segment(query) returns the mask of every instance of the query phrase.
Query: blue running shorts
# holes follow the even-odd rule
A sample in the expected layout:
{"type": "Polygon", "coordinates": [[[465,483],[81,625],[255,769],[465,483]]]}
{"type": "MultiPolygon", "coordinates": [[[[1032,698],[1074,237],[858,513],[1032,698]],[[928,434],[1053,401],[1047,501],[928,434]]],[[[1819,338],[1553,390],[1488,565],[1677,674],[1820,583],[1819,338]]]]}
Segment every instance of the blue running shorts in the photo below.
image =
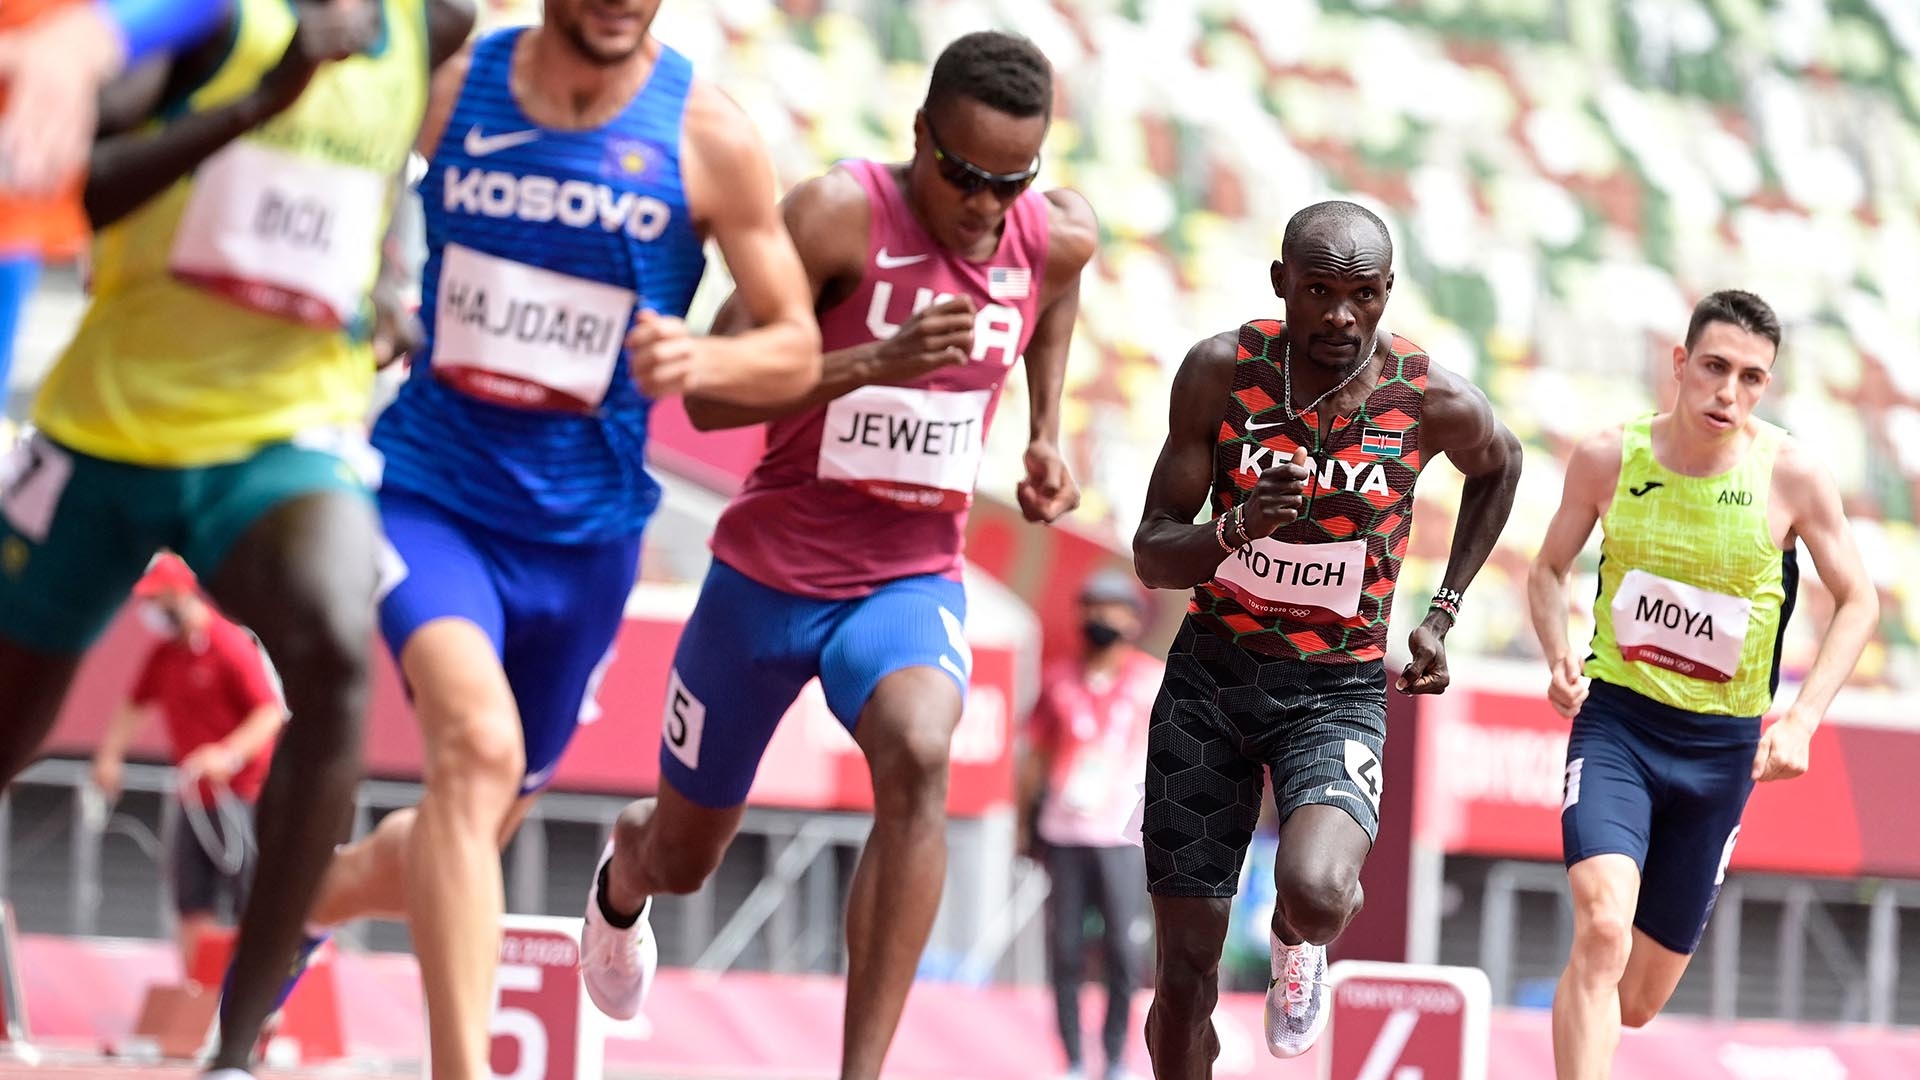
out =
{"type": "Polygon", "coordinates": [[[468,620],[485,632],[497,652],[519,710],[527,761],[522,793],[534,793],[547,783],[592,701],[622,623],[626,602],[637,578],[641,547],[640,534],[600,544],[560,544],[531,541],[488,531],[417,496],[385,488],[379,495],[379,508],[387,536],[405,569],[405,576],[381,599],[381,630],[397,662],[411,634],[429,621],[451,617],[468,620]]]}
{"type": "Polygon", "coordinates": [[[952,678],[964,699],[973,660],[963,632],[967,598],[962,583],[936,574],[891,580],[866,596],[832,601],[802,596],[765,586],[715,559],[678,645],[666,695],[660,759],[661,777],[693,802],[714,809],[742,805],[777,724],[810,679],[819,677],[829,709],[850,732],[879,681],[893,672],[916,666],[938,667],[952,678]]]}

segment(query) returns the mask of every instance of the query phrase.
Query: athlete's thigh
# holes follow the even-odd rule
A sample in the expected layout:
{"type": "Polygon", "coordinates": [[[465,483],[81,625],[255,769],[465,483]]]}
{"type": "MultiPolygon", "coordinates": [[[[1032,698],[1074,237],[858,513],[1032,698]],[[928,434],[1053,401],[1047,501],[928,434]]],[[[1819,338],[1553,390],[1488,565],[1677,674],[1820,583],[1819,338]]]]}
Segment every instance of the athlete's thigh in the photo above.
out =
{"type": "Polygon", "coordinates": [[[1717,897],[1738,836],[1741,816],[1754,784],[1751,773],[1759,724],[1754,722],[1755,738],[1687,753],[1669,753],[1660,766],[1666,780],[1667,797],[1657,802],[1644,867],[1635,926],[1668,950],[1684,955],[1696,950],[1717,897]]]}
{"type": "MultiPolygon", "coordinates": [[[[504,636],[504,615],[498,587],[481,540],[471,526],[420,497],[383,491],[379,501],[382,524],[398,578],[380,601],[379,622],[431,751],[466,725],[481,724],[503,729],[517,727],[517,710],[500,660],[504,636]]],[[[493,730],[485,734],[499,738],[505,730],[493,730]]]]}
{"type": "MultiPolygon", "coordinates": [[[[1276,660],[1263,665],[1260,683],[1280,719],[1257,744],[1269,768],[1283,838],[1295,813],[1308,805],[1336,807],[1352,820],[1313,814],[1311,824],[1315,835],[1326,834],[1310,850],[1324,854],[1357,848],[1363,858],[1378,831],[1380,802],[1384,794],[1382,762],[1385,750],[1386,675],[1381,663],[1329,664],[1276,660]],[[1347,836],[1346,824],[1356,825],[1358,830],[1347,836]]],[[[1282,864],[1301,846],[1282,843],[1282,864]]],[[[1310,823],[1304,819],[1296,833],[1306,830],[1310,823]]]]}
{"type": "MultiPolygon", "coordinates": [[[[963,707],[973,660],[965,634],[966,596],[961,582],[930,574],[888,582],[864,598],[845,604],[822,649],[819,666],[822,686],[829,707],[845,727],[854,729],[876,688],[887,676],[913,667],[940,671],[958,689],[958,702],[963,707]]],[[[958,710],[950,718],[957,724],[958,710]]]]}
{"type": "Polygon", "coordinates": [[[577,729],[595,707],[593,696],[609,662],[638,571],[642,538],[637,534],[606,543],[573,545],[508,543],[494,548],[496,573],[501,581],[506,618],[504,669],[518,706],[526,753],[526,775],[522,792],[533,792],[547,784],[577,729]]]}
{"type": "Polygon", "coordinates": [[[36,433],[0,456],[0,638],[35,653],[55,657],[79,656],[104,630],[166,537],[175,474],[114,464],[78,454],[36,433]]]}
{"type": "Polygon", "coordinates": [[[391,568],[387,591],[380,597],[379,618],[382,635],[397,663],[409,642],[422,627],[445,618],[471,623],[492,645],[495,667],[504,644],[505,616],[499,587],[482,544],[473,527],[421,497],[385,490],[379,495],[379,511],[391,568]]]}
{"type": "Polygon", "coordinates": [[[1615,688],[1596,682],[1572,723],[1563,782],[1562,831],[1564,864],[1569,867],[1600,854],[1626,855],[1638,866],[1644,865],[1653,830],[1653,801],[1655,782],[1645,758],[1646,748],[1629,713],[1631,699],[1615,688]]]}
{"type": "Polygon", "coordinates": [[[1188,622],[1182,626],[1169,652],[1161,690],[1154,704],[1149,728],[1143,832],[1148,888],[1156,897],[1228,898],[1237,892],[1241,867],[1258,818],[1264,784],[1261,766],[1243,753],[1240,738],[1230,727],[1218,704],[1225,661],[1219,649],[1238,649],[1188,622]]]}
{"type": "Polygon", "coordinates": [[[676,648],[663,706],[660,766],[662,778],[691,805],[722,811],[742,806],[774,730],[807,681],[819,673],[819,653],[827,624],[821,614],[833,606],[764,586],[715,559],[676,648]]]}
{"type": "Polygon", "coordinates": [[[1628,962],[1618,987],[1623,1021],[1633,1025],[1644,1023],[1664,1007],[1677,987],[1692,959],[1691,953],[1673,951],[1636,925],[1628,962]]]}

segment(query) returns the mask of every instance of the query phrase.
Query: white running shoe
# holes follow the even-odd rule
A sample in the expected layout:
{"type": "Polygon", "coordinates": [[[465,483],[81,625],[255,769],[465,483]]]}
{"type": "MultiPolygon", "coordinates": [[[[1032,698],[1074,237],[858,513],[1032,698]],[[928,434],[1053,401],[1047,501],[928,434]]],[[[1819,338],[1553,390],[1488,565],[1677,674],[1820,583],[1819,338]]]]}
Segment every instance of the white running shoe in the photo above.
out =
{"type": "Polygon", "coordinates": [[[1276,937],[1273,941],[1273,977],[1265,998],[1265,1028],[1269,1050],[1275,1057],[1288,1058],[1299,1056],[1311,1047],[1324,1029],[1328,1020],[1326,974],[1327,963],[1325,947],[1309,943],[1293,946],[1283,944],[1276,937]]]}
{"type": "Polygon", "coordinates": [[[613,856],[613,848],[610,842],[595,872],[587,900],[581,946],[581,971],[589,997],[602,1013],[616,1020],[628,1020],[638,1015],[658,965],[658,947],[649,927],[650,898],[646,901],[633,926],[624,929],[610,924],[600,908],[601,883],[613,856]]]}

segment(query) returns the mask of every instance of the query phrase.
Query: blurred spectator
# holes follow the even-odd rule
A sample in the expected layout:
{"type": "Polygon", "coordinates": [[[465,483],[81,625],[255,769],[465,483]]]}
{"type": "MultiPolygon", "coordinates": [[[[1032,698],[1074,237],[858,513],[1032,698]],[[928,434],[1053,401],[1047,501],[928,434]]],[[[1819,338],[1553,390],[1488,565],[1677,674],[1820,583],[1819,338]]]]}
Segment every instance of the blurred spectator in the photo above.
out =
{"type": "Polygon", "coordinates": [[[190,970],[199,937],[218,922],[221,902],[228,901],[235,919],[243,909],[253,864],[252,805],[266,779],[275,739],[286,714],[262,653],[246,630],[222,618],[200,594],[191,570],[174,555],[162,554],[134,590],[142,619],[162,638],[149,653],[128,698],[111,723],[93,759],[93,780],[110,802],[120,795],[125,748],[143,724],[157,711],[166,728],[170,759],[179,771],[177,791],[185,820],[175,831],[170,870],[184,970],[190,970]]]}
{"type": "Polygon", "coordinates": [[[1124,834],[1139,795],[1151,711],[1164,665],[1132,644],[1142,629],[1146,598],[1129,573],[1109,569],[1089,577],[1080,594],[1084,648],[1081,657],[1050,673],[1028,725],[1027,751],[1019,772],[1022,841],[1043,859],[1051,879],[1049,902],[1049,964],[1069,1078],[1085,1077],[1079,1002],[1088,912],[1097,912],[1102,923],[1103,967],[1108,997],[1103,1036],[1107,1080],[1125,1078],[1124,1051],[1131,1030],[1130,1000],[1141,973],[1135,930],[1144,920],[1145,886],[1142,854],[1124,834]]]}

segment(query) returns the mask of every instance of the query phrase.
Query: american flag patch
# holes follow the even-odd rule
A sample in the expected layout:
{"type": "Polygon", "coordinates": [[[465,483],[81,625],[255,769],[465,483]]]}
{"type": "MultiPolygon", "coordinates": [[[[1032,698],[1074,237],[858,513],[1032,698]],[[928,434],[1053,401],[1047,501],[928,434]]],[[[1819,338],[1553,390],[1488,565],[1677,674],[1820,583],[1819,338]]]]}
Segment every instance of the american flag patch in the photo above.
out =
{"type": "Polygon", "coordinates": [[[1402,453],[1404,433],[1369,427],[1364,429],[1361,442],[1362,451],[1378,455],[1398,457],[1402,453]]]}
{"type": "Polygon", "coordinates": [[[1030,270],[1026,268],[1002,267],[990,267],[988,273],[988,294],[991,299],[1026,299],[1030,291],[1031,277],[1030,270]]]}

